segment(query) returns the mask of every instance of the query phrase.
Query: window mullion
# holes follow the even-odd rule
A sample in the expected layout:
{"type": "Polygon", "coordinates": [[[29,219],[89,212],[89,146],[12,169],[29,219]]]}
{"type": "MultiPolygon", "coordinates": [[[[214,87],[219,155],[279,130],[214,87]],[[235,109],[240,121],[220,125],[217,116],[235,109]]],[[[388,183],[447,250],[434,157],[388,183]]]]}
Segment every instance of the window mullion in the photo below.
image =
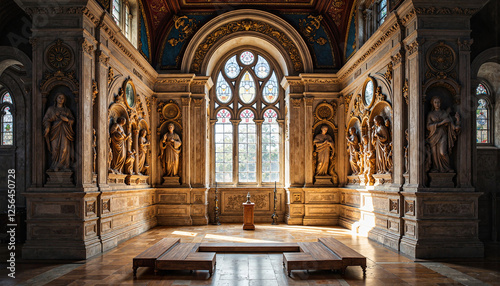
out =
{"type": "Polygon", "coordinates": [[[256,178],[257,186],[260,187],[262,186],[262,127],[263,119],[254,119],[254,121],[256,125],[256,133],[257,137],[256,144],[257,142],[256,151],[256,178]]]}
{"type": "Polygon", "coordinates": [[[237,119],[233,119],[235,120],[229,120],[232,122],[233,126],[233,185],[237,185],[239,181],[239,155],[238,157],[239,149],[239,141],[238,137],[239,137],[238,127],[240,123],[241,120],[237,119]]]}

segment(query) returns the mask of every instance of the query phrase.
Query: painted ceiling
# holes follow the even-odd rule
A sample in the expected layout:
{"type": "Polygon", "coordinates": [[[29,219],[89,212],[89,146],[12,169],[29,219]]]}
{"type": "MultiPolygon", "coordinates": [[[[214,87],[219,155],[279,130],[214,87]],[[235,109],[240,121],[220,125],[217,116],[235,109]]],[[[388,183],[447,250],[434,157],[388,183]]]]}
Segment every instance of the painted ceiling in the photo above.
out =
{"type": "Polygon", "coordinates": [[[143,22],[143,33],[141,42],[143,54],[158,69],[174,70],[179,68],[179,59],[182,55],[185,44],[196,31],[211,19],[225,12],[237,9],[247,8],[267,11],[279,16],[287,21],[298,30],[307,42],[315,60],[316,68],[323,69],[339,68],[345,59],[344,52],[346,37],[349,30],[350,18],[355,0],[140,0],[141,4],[143,22]],[[307,25],[317,26],[317,33],[312,37],[303,28],[307,25]],[[183,34],[182,28],[188,28],[188,20],[190,22],[191,35],[183,34]],[[185,26],[180,28],[178,24],[181,17],[184,21],[185,26]],[[330,55],[325,55],[326,49],[330,55]],[[144,42],[146,37],[148,43],[144,42]]]}

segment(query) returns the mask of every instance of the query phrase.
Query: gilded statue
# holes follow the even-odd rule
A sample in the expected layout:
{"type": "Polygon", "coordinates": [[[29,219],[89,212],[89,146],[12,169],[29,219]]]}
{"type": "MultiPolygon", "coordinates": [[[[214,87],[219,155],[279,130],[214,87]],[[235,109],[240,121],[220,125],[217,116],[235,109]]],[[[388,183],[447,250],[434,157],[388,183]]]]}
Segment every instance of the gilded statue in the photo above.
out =
{"type": "Polygon", "coordinates": [[[441,173],[454,172],[450,165],[450,159],[449,155],[451,152],[460,130],[460,115],[456,112],[454,120],[449,114],[449,112],[441,109],[441,99],[435,95],[431,100],[432,109],[427,116],[427,129],[429,133],[427,137],[427,143],[430,148],[430,154],[432,163],[430,172],[436,172],[441,173]]]}
{"type": "Polygon", "coordinates": [[[126,174],[133,175],[135,174],[133,169],[134,169],[135,156],[136,154],[135,150],[131,151],[128,151],[124,166],[124,173],[126,174]]]}
{"type": "Polygon", "coordinates": [[[179,135],[174,132],[175,126],[173,123],[169,123],[167,127],[168,128],[168,132],[164,134],[164,135],[160,143],[160,158],[163,170],[167,177],[173,177],[178,175],[179,164],[179,160],[181,149],[182,142],[181,141],[179,135]]]}
{"type": "Polygon", "coordinates": [[[146,137],[147,133],[147,129],[142,129],[139,134],[138,143],[138,150],[139,148],[138,157],[138,171],[140,174],[145,173],[149,167],[149,166],[145,165],[146,158],[148,149],[150,145],[150,143],[147,139],[146,137]]]}
{"type": "Polygon", "coordinates": [[[390,137],[390,131],[386,125],[383,116],[377,115],[374,119],[375,124],[372,128],[372,143],[375,147],[376,165],[377,173],[380,174],[386,173],[390,173],[389,164],[388,165],[390,150],[389,151],[390,137]]]}
{"type": "Polygon", "coordinates": [[[363,141],[363,151],[364,159],[363,157],[364,166],[364,170],[365,184],[368,185],[372,185],[374,184],[374,180],[373,175],[375,170],[376,156],[375,152],[373,149],[373,145],[371,144],[369,139],[367,135],[364,135],[362,139],[363,141]]]}
{"type": "Polygon", "coordinates": [[[49,170],[54,172],[63,171],[70,171],[70,165],[74,157],[73,143],[75,140],[75,133],[72,128],[72,126],[75,120],[70,109],[65,106],[66,98],[64,94],[58,93],[55,98],[55,104],[49,107],[43,119],[44,135],[48,149],[51,154],[51,165],[49,170]]]}
{"type": "Polygon", "coordinates": [[[122,170],[125,163],[127,154],[126,141],[130,139],[131,134],[126,134],[123,127],[126,123],[126,119],[123,117],[119,117],[116,122],[111,126],[110,131],[110,140],[112,155],[110,167],[112,173],[117,174],[122,174],[122,170]]]}
{"type": "Polygon", "coordinates": [[[358,163],[359,151],[359,141],[356,130],[354,127],[350,127],[352,128],[349,128],[349,136],[346,136],[349,154],[349,161],[351,166],[352,174],[354,175],[358,175],[360,170],[359,167],[358,163]]]}
{"type": "Polygon", "coordinates": [[[317,154],[317,159],[315,175],[318,176],[326,176],[330,175],[331,170],[330,165],[333,164],[333,159],[335,150],[334,149],[334,143],[332,138],[328,133],[327,135],[328,130],[328,126],[324,124],[321,128],[321,133],[315,136],[313,142],[316,149],[315,151],[317,154]]]}

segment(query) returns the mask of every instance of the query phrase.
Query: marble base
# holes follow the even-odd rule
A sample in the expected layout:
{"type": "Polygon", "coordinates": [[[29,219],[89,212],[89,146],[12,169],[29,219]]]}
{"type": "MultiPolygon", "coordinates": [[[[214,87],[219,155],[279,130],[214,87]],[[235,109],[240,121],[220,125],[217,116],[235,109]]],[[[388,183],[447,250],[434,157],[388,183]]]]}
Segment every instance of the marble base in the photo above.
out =
{"type": "Polygon", "coordinates": [[[163,185],[170,186],[176,186],[180,185],[180,180],[179,176],[168,177],[164,176],[166,177],[163,177],[163,185]]]}
{"type": "Polygon", "coordinates": [[[374,186],[375,184],[375,186],[379,185],[388,184],[392,183],[392,175],[390,174],[374,174],[373,177],[375,180],[374,186]]]}
{"type": "Polygon", "coordinates": [[[429,173],[430,181],[430,187],[443,188],[453,188],[455,185],[453,181],[454,176],[455,177],[456,173],[431,173],[433,172],[429,173]]]}
{"type": "Polygon", "coordinates": [[[47,181],[45,185],[47,187],[73,187],[74,185],[72,178],[73,172],[71,171],[60,171],[56,172],[52,171],[45,171],[48,176],[47,181]]]}
{"type": "Polygon", "coordinates": [[[410,174],[406,173],[404,175],[403,173],[404,180],[404,184],[409,184],[410,183],[409,179],[409,175],[410,174]]]}
{"type": "Polygon", "coordinates": [[[314,176],[315,180],[314,185],[317,186],[331,186],[333,185],[332,181],[332,177],[330,176],[314,176]]]}
{"type": "Polygon", "coordinates": [[[350,175],[346,177],[348,178],[348,184],[360,184],[361,180],[360,182],[360,176],[356,175],[350,175]]]}
{"type": "Polygon", "coordinates": [[[146,185],[147,183],[148,176],[140,175],[127,175],[125,179],[125,183],[128,185],[138,185],[142,184],[146,185]]]}
{"type": "Polygon", "coordinates": [[[125,182],[125,178],[129,175],[121,174],[113,174],[109,173],[108,176],[108,183],[111,184],[124,184],[125,182]]]}

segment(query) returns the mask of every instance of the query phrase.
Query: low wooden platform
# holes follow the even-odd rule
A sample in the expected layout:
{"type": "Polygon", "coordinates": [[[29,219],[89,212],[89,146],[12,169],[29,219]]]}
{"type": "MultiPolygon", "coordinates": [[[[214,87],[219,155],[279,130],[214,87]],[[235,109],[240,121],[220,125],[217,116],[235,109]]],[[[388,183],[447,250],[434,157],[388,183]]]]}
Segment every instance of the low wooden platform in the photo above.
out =
{"type": "Polygon", "coordinates": [[[292,270],[340,270],[345,274],[345,269],[349,266],[361,266],[364,276],[366,276],[366,258],[334,238],[329,237],[327,238],[319,238],[319,242],[310,242],[298,243],[302,252],[296,253],[283,253],[283,265],[287,272],[288,276],[290,276],[292,270]]]}
{"type": "Polygon", "coordinates": [[[289,276],[292,270],[342,270],[343,274],[347,266],[361,266],[364,275],[366,275],[366,258],[334,238],[328,237],[320,239],[316,242],[283,243],[181,243],[179,238],[165,238],[143,252],[133,259],[133,270],[136,277],[137,267],[154,267],[155,274],[159,270],[208,270],[211,276],[215,270],[216,260],[216,252],[235,253],[242,253],[283,252],[283,265],[289,276]]]}
{"type": "Polygon", "coordinates": [[[267,252],[265,253],[274,252],[296,252],[300,251],[300,246],[296,243],[202,243],[200,246],[198,251],[203,252],[212,251],[212,252],[235,253],[250,253],[267,252]]]}

